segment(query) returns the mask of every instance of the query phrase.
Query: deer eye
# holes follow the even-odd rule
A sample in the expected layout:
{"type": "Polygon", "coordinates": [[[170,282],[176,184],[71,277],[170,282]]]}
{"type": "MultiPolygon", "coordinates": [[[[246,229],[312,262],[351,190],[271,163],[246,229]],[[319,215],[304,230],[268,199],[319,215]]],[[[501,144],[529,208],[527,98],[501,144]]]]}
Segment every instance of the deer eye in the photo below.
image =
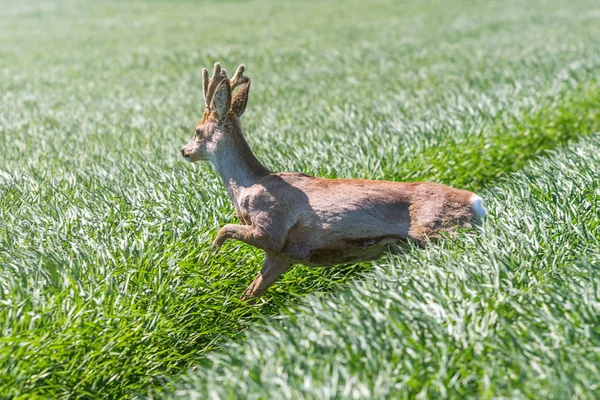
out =
{"type": "Polygon", "coordinates": [[[202,130],[200,129],[196,129],[195,132],[195,136],[197,137],[201,137],[202,133],[202,130]]]}

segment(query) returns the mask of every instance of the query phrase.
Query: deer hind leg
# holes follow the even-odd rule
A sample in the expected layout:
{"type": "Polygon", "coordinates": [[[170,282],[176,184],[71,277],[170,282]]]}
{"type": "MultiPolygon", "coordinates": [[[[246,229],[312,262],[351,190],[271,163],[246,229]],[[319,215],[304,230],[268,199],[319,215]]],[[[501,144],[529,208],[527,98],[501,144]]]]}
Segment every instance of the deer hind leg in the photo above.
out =
{"type": "Polygon", "coordinates": [[[285,239],[283,236],[277,238],[272,235],[266,234],[250,225],[227,224],[218,231],[217,236],[211,247],[213,249],[220,247],[227,239],[236,239],[253,246],[269,251],[276,251],[280,250],[285,239]]]}
{"type": "Polygon", "coordinates": [[[292,263],[274,254],[266,252],[263,266],[257,277],[254,280],[247,288],[242,298],[245,301],[255,299],[262,295],[279,277],[284,272],[288,270],[292,265],[292,263]]]}

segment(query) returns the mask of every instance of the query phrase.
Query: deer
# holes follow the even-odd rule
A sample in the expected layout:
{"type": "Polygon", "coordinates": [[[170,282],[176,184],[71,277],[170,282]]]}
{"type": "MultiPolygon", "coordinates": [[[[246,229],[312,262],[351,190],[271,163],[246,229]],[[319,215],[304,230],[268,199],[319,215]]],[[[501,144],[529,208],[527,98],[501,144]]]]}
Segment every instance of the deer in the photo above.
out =
{"type": "Polygon", "coordinates": [[[245,64],[240,65],[230,80],[219,63],[215,63],[211,78],[206,67],[202,71],[203,92],[205,107],[201,121],[195,126],[193,138],[179,151],[188,162],[210,161],[220,176],[241,224],[226,224],[219,229],[210,249],[218,249],[227,240],[234,239],[263,250],[265,255],[262,269],[243,294],[242,300],[256,300],[286,271],[296,264],[311,266],[331,266],[375,260],[383,256],[389,247],[414,242],[421,246],[459,227],[469,228],[481,224],[486,214],[481,197],[471,192],[432,182],[400,182],[345,178],[331,179],[311,176],[298,172],[272,172],[261,163],[251,150],[245,138],[241,123],[248,102],[251,80],[245,75],[245,64]]]}

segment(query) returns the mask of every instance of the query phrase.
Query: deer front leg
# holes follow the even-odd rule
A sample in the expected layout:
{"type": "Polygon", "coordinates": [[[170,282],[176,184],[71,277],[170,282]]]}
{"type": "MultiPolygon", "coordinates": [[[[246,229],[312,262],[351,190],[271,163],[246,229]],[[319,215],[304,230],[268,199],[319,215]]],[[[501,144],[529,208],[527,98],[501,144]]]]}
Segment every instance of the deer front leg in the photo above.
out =
{"type": "Polygon", "coordinates": [[[254,280],[247,288],[242,298],[243,301],[255,299],[260,296],[277,280],[280,275],[291,267],[292,263],[274,254],[266,252],[263,266],[257,277],[254,280]]]}
{"type": "Polygon", "coordinates": [[[267,234],[249,225],[245,225],[227,224],[218,231],[217,236],[210,249],[214,249],[220,247],[227,239],[236,239],[252,246],[260,248],[269,251],[276,251],[280,250],[284,243],[284,237],[274,237],[273,235],[267,234]]]}
{"type": "Polygon", "coordinates": [[[211,246],[211,249],[215,249],[221,246],[227,240],[233,238],[238,238],[235,236],[240,236],[240,230],[244,231],[244,228],[248,228],[248,226],[239,225],[231,224],[227,224],[219,229],[216,237],[211,246]]]}

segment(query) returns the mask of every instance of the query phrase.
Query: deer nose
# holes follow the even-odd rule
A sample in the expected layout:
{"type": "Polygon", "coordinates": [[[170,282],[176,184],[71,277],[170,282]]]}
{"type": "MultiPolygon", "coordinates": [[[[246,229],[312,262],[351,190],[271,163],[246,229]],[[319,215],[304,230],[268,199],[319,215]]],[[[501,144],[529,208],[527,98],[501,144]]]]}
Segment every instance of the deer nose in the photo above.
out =
{"type": "Polygon", "coordinates": [[[185,157],[185,149],[182,147],[180,150],[182,156],[185,157]]]}

